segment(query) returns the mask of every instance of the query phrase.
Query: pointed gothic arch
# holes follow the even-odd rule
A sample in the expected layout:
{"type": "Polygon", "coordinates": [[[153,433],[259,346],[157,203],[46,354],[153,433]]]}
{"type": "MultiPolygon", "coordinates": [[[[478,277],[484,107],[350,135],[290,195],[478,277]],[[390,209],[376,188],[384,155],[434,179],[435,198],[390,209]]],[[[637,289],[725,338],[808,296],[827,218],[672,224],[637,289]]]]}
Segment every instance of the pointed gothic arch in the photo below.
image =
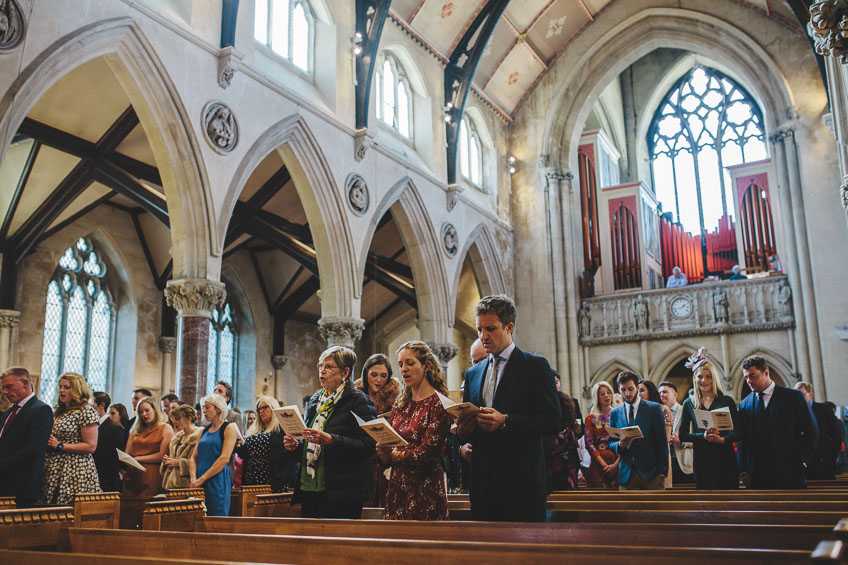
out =
{"type": "MultiPolygon", "coordinates": [[[[650,376],[645,377],[655,383],[661,382],[672,368],[683,359],[686,359],[698,350],[700,346],[685,342],[681,342],[672,346],[657,357],[659,361],[655,363],[653,367],[650,371],[650,376]]],[[[725,368],[719,359],[709,351],[707,351],[707,358],[719,374],[723,386],[727,381],[725,368]]]]}
{"type": "Polygon", "coordinates": [[[743,400],[741,396],[745,382],[742,370],[742,364],[745,359],[752,355],[760,355],[765,359],[769,367],[775,369],[779,378],[782,382],[783,386],[792,387],[800,380],[797,374],[793,369],[791,363],[780,354],[767,348],[759,347],[740,356],[733,364],[730,374],[730,391],[739,401],[743,400]]]}
{"type": "MultiPolygon", "coordinates": [[[[603,364],[599,369],[595,371],[589,383],[589,389],[598,382],[603,381],[609,382],[611,376],[616,374],[621,371],[625,370],[640,374],[636,368],[625,361],[618,359],[613,359],[603,364]]],[[[615,386],[613,382],[613,387],[615,391],[615,386]]]]}
{"type": "Polygon", "coordinates": [[[504,294],[508,292],[499,254],[493,238],[486,225],[480,223],[465,238],[463,249],[457,256],[459,260],[457,264],[451,287],[451,309],[455,311],[459,282],[464,262],[468,258],[471,262],[472,270],[480,288],[481,295],[504,294]]]}

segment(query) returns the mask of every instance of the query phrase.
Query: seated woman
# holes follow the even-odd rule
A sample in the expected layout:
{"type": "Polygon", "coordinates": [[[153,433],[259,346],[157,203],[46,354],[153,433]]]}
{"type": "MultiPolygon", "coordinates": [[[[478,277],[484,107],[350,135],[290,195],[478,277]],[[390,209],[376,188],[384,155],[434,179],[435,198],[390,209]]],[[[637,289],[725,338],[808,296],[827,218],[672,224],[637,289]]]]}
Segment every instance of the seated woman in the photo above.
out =
{"type": "Polygon", "coordinates": [[[438,361],[425,343],[414,341],[402,344],[397,352],[400,369],[405,388],[390,414],[389,423],[409,444],[404,447],[377,446],[378,457],[383,465],[392,467],[386,495],[385,518],[404,520],[448,520],[448,514],[445,477],[442,459],[451,425],[451,420],[436,392],[447,395],[448,389],[438,361]]]}
{"type": "Polygon", "coordinates": [[[593,401],[590,414],[586,417],[584,429],[584,437],[586,449],[591,459],[586,478],[588,488],[610,488],[617,487],[619,461],[617,456],[611,461],[601,455],[598,447],[600,442],[609,443],[609,434],[607,430],[614,397],[612,386],[607,381],[600,381],[593,386],[592,393],[593,401]]]}
{"type": "Polygon", "coordinates": [[[271,485],[273,492],[284,492],[287,486],[287,476],[286,471],[287,457],[283,442],[283,431],[279,421],[273,411],[280,407],[276,399],[269,396],[263,396],[257,400],[255,407],[256,418],[247,431],[245,443],[236,450],[243,463],[242,485],[271,485]]]}
{"type": "Polygon", "coordinates": [[[190,469],[191,459],[203,429],[195,426],[197,415],[193,408],[187,405],[181,405],[177,406],[171,405],[169,415],[170,419],[177,430],[169,444],[169,455],[164,456],[160,468],[162,476],[162,486],[164,490],[179,488],[187,488],[191,480],[190,469]]]}
{"type": "MultiPolygon", "coordinates": [[[[674,416],[669,407],[663,404],[657,387],[654,383],[646,379],[642,379],[638,385],[638,393],[641,399],[650,401],[659,404],[662,408],[666,432],[666,439],[670,444],[672,441],[672,433],[674,422],[674,416]]],[[[667,488],[672,488],[672,474],[669,472],[665,478],[664,486],[667,488]]],[[[669,469],[671,469],[671,455],[669,450],[668,462],[669,460],[669,469]]]]}
{"type": "Polygon", "coordinates": [[[160,465],[164,457],[168,453],[170,441],[174,433],[160,409],[159,404],[154,397],[145,397],[140,400],[136,406],[137,418],[129,437],[126,452],[133,457],[147,469],[143,473],[129,466],[124,477],[123,490],[123,496],[131,498],[151,498],[160,492],[162,487],[162,477],[160,471],[160,465]]]}
{"type": "Polygon", "coordinates": [[[577,435],[581,429],[576,417],[576,411],[574,402],[570,396],[560,390],[559,395],[564,426],[560,433],[545,439],[546,455],[546,461],[550,491],[557,491],[578,490],[578,474],[580,467],[577,435]]]}
{"type": "Polygon", "coordinates": [[[236,426],[230,426],[226,419],[228,412],[226,400],[216,393],[203,398],[201,402],[203,414],[208,424],[203,430],[190,463],[191,488],[204,488],[207,516],[228,516],[232,483],[230,471],[228,464],[234,449],[238,432],[236,426]]]}
{"type": "Polygon", "coordinates": [[[739,482],[737,460],[732,443],[740,439],[738,415],[735,403],[730,397],[724,394],[720,380],[713,366],[706,358],[706,350],[702,348],[688,359],[686,366],[693,371],[694,395],[690,395],[684,402],[681,409],[683,411],[678,432],[680,441],[693,443],[694,469],[696,489],[718,490],[737,489],[739,482]],[[695,408],[711,411],[722,408],[729,409],[734,430],[720,432],[715,428],[705,429],[700,427],[694,413],[695,408]]]}
{"type": "Polygon", "coordinates": [[[305,418],[308,427],[304,433],[305,441],[298,441],[289,436],[284,436],[284,445],[294,458],[302,462],[292,503],[301,502],[301,517],[357,519],[361,517],[363,503],[371,498],[373,477],[372,460],[375,443],[358,424],[353,414],[366,421],[374,419],[376,414],[373,404],[363,392],[355,389],[351,378],[357,356],[350,348],[335,346],[324,351],[319,358],[318,366],[320,389],[309,400],[305,418]]]}

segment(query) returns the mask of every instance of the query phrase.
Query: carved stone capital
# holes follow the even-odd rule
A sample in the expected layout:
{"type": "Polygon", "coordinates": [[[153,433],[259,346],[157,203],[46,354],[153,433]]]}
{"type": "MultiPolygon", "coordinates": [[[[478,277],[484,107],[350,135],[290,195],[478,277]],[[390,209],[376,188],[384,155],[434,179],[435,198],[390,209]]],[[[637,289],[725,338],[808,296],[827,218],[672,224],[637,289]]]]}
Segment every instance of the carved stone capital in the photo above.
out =
{"type": "Polygon", "coordinates": [[[367,136],[367,128],[360,128],[354,132],[353,138],[354,140],[354,156],[356,161],[359,162],[363,159],[368,149],[373,145],[373,141],[367,136]]]}
{"type": "Polygon", "coordinates": [[[0,328],[12,328],[16,327],[19,323],[21,315],[21,312],[13,310],[7,310],[3,309],[5,310],[0,310],[0,328]]]}
{"type": "Polygon", "coordinates": [[[244,56],[241,52],[237,51],[231,46],[222,49],[219,53],[217,70],[218,72],[217,81],[220,87],[224,89],[228,88],[234,75],[237,71],[244,56]]]}
{"type": "Polygon", "coordinates": [[[274,370],[279,370],[283,369],[286,364],[287,364],[288,360],[287,356],[283,355],[271,355],[271,362],[274,370]]]}
{"type": "Polygon", "coordinates": [[[442,365],[446,365],[458,354],[458,348],[452,343],[427,343],[430,349],[442,365]]]}
{"type": "Polygon", "coordinates": [[[177,338],[175,337],[161,336],[158,341],[158,348],[160,352],[167,354],[172,354],[176,352],[177,346],[177,338]]]}
{"type": "Polygon", "coordinates": [[[202,279],[175,279],[168,282],[164,292],[168,305],[176,309],[180,316],[189,316],[210,317],[212,309],[223,305],[226,299],[226,289],[224,283],[202,279]]]}
{"type": "Polygon", "coordinates": [[[323,318],[318,321],[319,330],[322,336],[327,342],[329,346],[340,345],[349,347],[353,347],[362,334],[364,327],[364,320],[360,318],[332,317],[334,318],[323,318]]]}
{"type": "Polygon", "coordinates": [[[794,128],[790,127],[785,127],[778,130],[768,138],[770,143],[773,144],[784,141],[787,137],[794,137],[794,128]]]}
{"type": "Polygon", "coordinates": [[[848,63],[848,0],[825,0],[813,3],[809,8],[810,20],[807,27],[809,35],[814,41],[814,48],[817,53],[824,56],[831,56],[839,59],[843,64],[848,63]]]}
{"type": "Polygon", "coordinates": [[[458,195],[464,190],[456,184],[449,185],[446,194],[446,207],[448,212],[453,210],[458,200],[458,195]]]}

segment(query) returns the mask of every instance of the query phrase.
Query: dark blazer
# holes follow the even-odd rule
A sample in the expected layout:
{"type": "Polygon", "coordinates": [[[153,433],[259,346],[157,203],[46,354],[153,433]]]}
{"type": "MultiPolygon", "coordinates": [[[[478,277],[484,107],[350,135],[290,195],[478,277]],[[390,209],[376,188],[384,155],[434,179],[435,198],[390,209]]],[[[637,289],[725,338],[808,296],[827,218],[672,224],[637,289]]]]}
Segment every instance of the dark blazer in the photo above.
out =
{"type": "MultiPolygon", "coordinates": [[[[47,443],[53,427],[53,416],[51,408],[34,396],[22,407],[0,440],[0,496],[14,496],[19,499],[34,500],[40,496],[47,443]]],[[[0,415],[0,427],[1,429],[13,408],[0,415]]]]}
{"type": "MultiPolygon", "coordinates": [[[[525,352],[516,347],[505,366],[493,400],[493,408],[508,416],[507,425],[491,433],[478,429],[468,439],[473,443],[470,488],[470,503],[490,504],[498,500],[515,510],[517,516],[527,515],[527,510],[545,499],[547,494],[547,478],[543,437],[558,433],[562,428],[561,408],[551,367],[544,357],[525,352]]],[[[464,400],[479,406],[483,406],[483,386],[489,362],[479,362],[465,373],[464,400]]]]}
{"type": "Polygon", "coordinates": [[[765,468],[758,467],[757,454],[758,440],[754,431],[754,419],[755,393],[750,393],[739,405],[739,412],[742,440],[738,444],[738,458],[740,472],[750,473],[753,488],[766,481],[770,488],[802,488],[807,484],[804,475],[804,463],[812,460],[817,445],[818,433],[817,425],[809,407],[800,391],[776,385],[773,394],[766,410],[769,424],[769,432],[770,442],[776,457],[776,466],[765,468]]]}
{"type": "Polygon", "coordinates": [[[125,450],[126,444],[124,430],[108,418],[98,427],[98,437],[97,446],[93,456],[99,479],[102,492],[120,492],[122,482],[119,473],[120,465],[117,454],[116,449],[125,450]]]}
{"type": "Polygon", "coordinates": [[[814,402],[811,407],[819,432],[817,447],[812,463],[808,463],[807,477],[813,479],[834,479],[836,460],[840,452],[845,432],[845,426],[836,416],[831,408],[823,403],[814,402]]]}
{"type": "MultiPolygon", "coordinates": [[[[619,441],[611,441],[610,449],[620,454],[619,475],[619,483],[623,485],[629,482],[634,466],[640,476],[645,479],[650,479],[658,475],[668,476],[668,459],[669,453],[663,411],[660,404],[641,399],[637,412],[635,425],[638,425],[644,437],[633,441],[626,449],[619,449],[619,441]]],[[[610,426],[617,428],[627,427],[627,411],[629,404],[625,403],[613,409],[610,414],[610,426]]]]}
{"type": "MultiPolygon", "coordinates": [[[[366,422],[376,418],[376,411],[370,398],[363,392],[354,388],[353,381],[349,382],[326,422],[323,431],[333,436],[333,443],[323,447],[321,456],[324,460],[324,473],[329,504],[344,500],[362,503],[372,498],[373,469],[372,462],[376,443],[356,422],[353,412],[366,422]]],[[[310,399],[305,417],[307,427],[313,421],[320,403],[321,391],[319,390],[310,399]]],[[[301,462],[303,455],[303,441],[300,447],[292,455],[296,462],[301,462]]],[[[299,499],[296,492],[293,503],[299,499]]],[[[299,483],[300,473],[295,480],[299,483]]]]}

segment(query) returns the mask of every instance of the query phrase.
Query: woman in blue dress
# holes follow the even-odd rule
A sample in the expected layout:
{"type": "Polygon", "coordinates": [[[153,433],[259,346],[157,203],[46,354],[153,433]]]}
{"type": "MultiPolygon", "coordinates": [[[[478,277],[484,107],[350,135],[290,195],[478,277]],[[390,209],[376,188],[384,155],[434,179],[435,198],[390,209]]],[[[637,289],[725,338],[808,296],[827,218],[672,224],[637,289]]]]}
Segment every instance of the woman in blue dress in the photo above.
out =
{"type": "Polygon", "coordinates": [[[208,516],[229,516],[230,496],[232,483],[228,463],[235,447],[237,433],[235,426],[228,426],[226,419],[228,409],[224,398],[214,394],[204,398],[201,402],[203,414],[209,423],[203,431],[190,463],[191,488],[204,488],[208,516]]]}

